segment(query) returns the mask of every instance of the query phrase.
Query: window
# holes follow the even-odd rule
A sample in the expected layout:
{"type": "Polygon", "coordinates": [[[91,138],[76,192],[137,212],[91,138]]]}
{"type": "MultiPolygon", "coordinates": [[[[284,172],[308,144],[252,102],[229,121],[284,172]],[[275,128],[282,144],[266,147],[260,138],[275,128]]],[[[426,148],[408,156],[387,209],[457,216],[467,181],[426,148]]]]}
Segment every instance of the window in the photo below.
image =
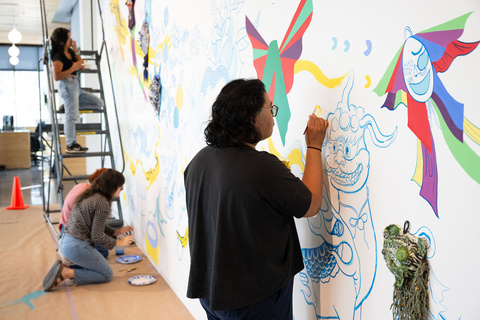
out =
{"type": "MultiPolygon", "coordinates": [[[[39,81],[38,72],[34,71],[0,71],[0,115],[2,120],[4,115],[10,115],[14,116],[14,127],[36,127],[40,119],[40,113],[39,81]]],[[[43,102],[42,104],[43,108],[42,113],[42,118],[44,122],[48,117],[48,113],[43,102]]],[[[40,77],[44,76],[42,72],[40,77]]],[[[42,78],[40,82],[44,82],[42,78]]]]}
{"type": "MultiPolygon", "coordinates": [[[[8,49],[11,45],[0,45],[0,121],[6,115],[10,115],[14,117],[14,127],[36,127],[40,119],[40,100],[42,100],[42,120],[45,121],[48,117],[48,112],[43,102],[44,98],[39,96],[39,80],[42,85],[46,82],[44,73],[40,71],[40,80],[38,70],[39,61],[42,51],[42,46],[18,46],[20,53],[19,57],[20,63],[14,67],[9,62],[8,49]]],[[[41,71],[44,66],[40,63],[41,71]]]]}

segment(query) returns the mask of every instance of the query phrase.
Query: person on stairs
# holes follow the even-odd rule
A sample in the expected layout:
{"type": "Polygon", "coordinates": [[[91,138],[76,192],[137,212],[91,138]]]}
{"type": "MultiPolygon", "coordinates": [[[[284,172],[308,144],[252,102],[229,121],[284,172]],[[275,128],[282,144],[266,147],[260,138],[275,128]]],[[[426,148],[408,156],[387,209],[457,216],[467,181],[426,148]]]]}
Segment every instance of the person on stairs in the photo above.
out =
{"type": "Polygon", "coordinates": [[[80,56],[80,52],[76,46],[76,42],[72,40],[68,29],[62,28],[56,28],[51,35],[51,58],[53,62],[53,74],[54,80],[59,82],[58,88],[61,96],[64,102],[65,116],[64,129],[67,148],[66,153],[84,153],[89,149],[77,143],[76,138],[76,130],[75,123],[79,116],[79,109],[98,109],[102,108],[104,104],[102,100],[95,95],[82,90],[77,75],[77,71],[84,69],[84,61],[80,56]]]}
{"type": "Polygon", "coordinates": [[[64,234],[59,248],[63,256],[78,267],[74,269],[65,266],[59,259],[55,262],[43,280],[44,291],[50,291],[65,279],[74,279],[75,285],[82,285],[94,283],[103,283],[108,282],[112,279],[113,273],[109,263],[94,246],[101,246],[109,250],[117,246],[125,247],[131,245],[134,239],[131,235],[127,235],[120,239],[116,239],[117,236],[133,230],[132,226],[126,226],[117,230],[107,225],[106,221],[111,209],[111,203],[114,197],[118,197],[123,188],[125,179],[122,173],[112,169],[107,169],[94,181],[90,187],[77,197],[66,226],[64,234]]]}

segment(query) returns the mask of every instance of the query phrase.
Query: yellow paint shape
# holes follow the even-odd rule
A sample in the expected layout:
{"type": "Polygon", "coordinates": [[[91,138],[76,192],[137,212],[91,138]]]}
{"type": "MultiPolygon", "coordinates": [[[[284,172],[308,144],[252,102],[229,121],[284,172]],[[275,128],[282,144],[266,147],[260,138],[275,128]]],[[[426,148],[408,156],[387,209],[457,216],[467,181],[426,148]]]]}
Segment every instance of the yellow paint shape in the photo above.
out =
{"type": "Polygon", "coordinates": [[[130,160],[131,161],[127,161],[129,162],[129,167],[131,171],[133,176],[135,176],[136,172],[137,164],[138,166],[139,161],[137,158],[134,164],[134,162],[130,160]]]}
{"type": "Polygon", "coordinates": [[[185,233],[186,234],[182,237],[178,231],[175,233],[177,233],[177,237],[180,242],[182,246],[182,248],[185,248],[187,246],[188,242],[188,228],[187,226],[185,233]]]}
{"type": "Polygon", "coordinates": [[[294,69],[294,73],[296,74],[302,71],[307,71],[311,73],[319,83],[329,88],[334,88],[339,86],[344,78],[348,73],[341,77],[337,78],[330,79],[322,72],[318,66],[316,66],[313,62],[305,60],[298,60],[295,64],[294,69]]]}
{"type": "Polygon", "coordinates": [[[185,161],[183,165],[182,166],[181,173],[183,176],[184,172],[185,169],[187,165],[188,160],[187,162],[187,158],[185,155],[185,161]]]}
{"type": "Polygon", "coordinates": [[[144,59],[145,55],[142,50],[140,44],[140,42],[136,40],[135,41],[135,54],[136,54],[142,58],[140,59],[144,59]]]}
{"type": "MultiPolygon", "coordinates": [[[[161,134],[159,134],[157,142],[154,149],[155,150],[154,155],[155,153],[156,165],[147,171],[144,170],[143,163],[137,158],[134,162],[131,158],[124,150],[125,159],[130,170],[133,176],[135,176],[138,164],[142,167],[142,170],[147,182],[148,182],[147,191],[158,177],[160,170],[160,165],[159,156],[157,152],[158,147],[160,142],[161,134]]],[[[159,131],[160,133],[160,127],[158,127],[159,131]]]]}
{"type": "Polygon", "coordinates": [[[152,47],[149,47],[149,63],[154,63],[154,59],[156,56],[158,51],[161,50],[163,54],[164,46],[167,45],[167,49],[170,49],[172,45],[172,43],[170,35],[167,35],[162,43],[158,44],[157,49],[153,49],[152,47]]]}
{"type": "Polygon", "coordinates": [[[304,157],[301,152],[298,148],[293,149],[289,154],[287,157],[283,157],[274,146],[272,138],[268,138],[268,144],[269,152],[275,155],[279,158],[287,158],[291,161],[289,163],[290,168],[292,165],[296,164],[300,167],[302,172],[304,172],[304,165],[303,161],[304,157]]]}
{"type": "Polygon", "coordinates": [[[127,24],[125,20],[123,18],[120,11],[119,1],[117,0],[112,0],[110,3],[110,9],[112,14],[115,15],[116,20],[116,24],[113,29],[113,30],[117,35],[118,40],[121,45],[119,46],[121,53],[123,62],[124,60],[124,53],[122,45],[125,45],[128,34],[129,34],[127,24]]]}
{"type": "MultiPolygon", "coordinates": [[[[160,163],[159,156],[157,152],[157,149],[159,145],[161,136],[159,133],[158,141],[155,146],[155,155],[156,163],[155,167],[147,171],[143,170],[144,175],[146,179],[149,183],[147,190],[150,188],[153,183],[157,178],[160,170],[160,163]]],[[[158,127],[160,133],[160,126],[159,128],[158,127]]],[[[143,164],[142,167],[143,169],[143,164]]]]}
{"type": "Polygon", "coordinates": [[[320,117],[321,113],[321,107],[318,105],[316,105],[314,111],[315,115],[318,117],[320,117]]]}
{"type": "Polygon", "coordinates": [[[407,99],[408,101],[407,96],[407,92],[403,91],[401,91],[402,93],[402,104],[403,102],[406,106],[407,104],[407,99]]]}
{"type": "Polygon", "coordinates": [[[157,246],[155,247],[152,246],[148,238],[148,234],[147,233],[145,237],[146,239],[146,250],[148,255],[153,261],[157,266],[159,263],[159,252],[158,239],[157,242],[157,246]]]}
{"type": "Polygon", "coordinates": [[[305,159],[300,150],[301,149],[296,148],[292,150],[288,156],[288,157],[290,160],[290,168],[293,164],[297,164],[300,168],[303,173],[305,168],[304,165],[304,164],[302,160],[305,159]]]}
{"type": "Polygon", "coordinates": [[[480,145],[480,129],[474,125],[466,118],[464,118],[464,131],[468,137],[469,137],[478,145],[480,145]]]}
{"type": "Polygon", "coordinates": [[[273,141],[271,137],[269,137],[268,140],[268,144],[269,152],[275,155],[280,158],[281,157],[282,157],[278,151],[275,147],[273,143],[273,141]]]}
{"type": "Polygon", "coordinates": [[[420,140],[417,140],[417,161],[415,170],[414,175],[412,179],[414,181],[419,185],[417,186],[421,186],[423,182],[423,160],[422,149],[420,140]]]}
{"type": "Polygon", "coordinates": [[[136,68],[132,65],[130,65],[129,72],[131,76],[137,77],[137,72],[136,68]]]}
{"type": "Polygon", "coordinates": [[[365,86],[365,88],[369,88],[371,85],[371,79],[369,75],[366,75],[365,77],[367,82],[365,86]]]}
{"type": "Polygon", "coordinates": [[[176,101],[175,101],[177,109],[180,111],[183,105],[183,91],[181,87],[182,86],[178,86],[176,96],[176,101]]]}

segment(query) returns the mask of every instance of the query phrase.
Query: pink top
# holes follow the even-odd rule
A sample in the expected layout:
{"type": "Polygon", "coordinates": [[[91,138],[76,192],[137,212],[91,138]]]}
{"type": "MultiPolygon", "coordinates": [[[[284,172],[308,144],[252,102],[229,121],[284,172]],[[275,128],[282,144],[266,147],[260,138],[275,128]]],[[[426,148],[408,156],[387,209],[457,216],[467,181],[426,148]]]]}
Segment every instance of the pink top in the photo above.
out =
{"type": "Polygon", "coordinates": [[[90,184],[88,183],[80,183],[76,185],[75,185],[67,195],[64,202],[62,209],[61,215],[61,219],[59,223],[59,229],[61,230],[62,226],[66,224],[70,216],[71,211],[75,202],[75,201],[79,195],[89,188],[90,188],[90,184]]]}

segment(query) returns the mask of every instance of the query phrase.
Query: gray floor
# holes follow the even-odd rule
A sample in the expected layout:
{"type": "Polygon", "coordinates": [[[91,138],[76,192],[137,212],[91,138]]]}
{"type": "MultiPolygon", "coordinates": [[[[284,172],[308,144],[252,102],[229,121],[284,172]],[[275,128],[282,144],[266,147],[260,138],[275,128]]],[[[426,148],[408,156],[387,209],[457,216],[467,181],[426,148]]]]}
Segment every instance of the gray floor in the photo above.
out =
{"type": "MultiPolygon", "coordinates": [[[[41,189],[42,179],[42,169],[39,163],[37,167],[33,162],[31,168],[27,169],[12,169],[0,170],[0,207],[9,207],[11,204],[14,179],[15,175],[19,177],[24,204],[27,204],[33,206],[43,205],[41,189]]],[[[54,179],[50,183],[50,205],[57,204],[59,203],[58,197],[56,193],[56,182],[54,179]]],[[[48,187],[48,171],[45,167],[45,179],[46,183],[45,186],[46,192],[48,187]]]]}

